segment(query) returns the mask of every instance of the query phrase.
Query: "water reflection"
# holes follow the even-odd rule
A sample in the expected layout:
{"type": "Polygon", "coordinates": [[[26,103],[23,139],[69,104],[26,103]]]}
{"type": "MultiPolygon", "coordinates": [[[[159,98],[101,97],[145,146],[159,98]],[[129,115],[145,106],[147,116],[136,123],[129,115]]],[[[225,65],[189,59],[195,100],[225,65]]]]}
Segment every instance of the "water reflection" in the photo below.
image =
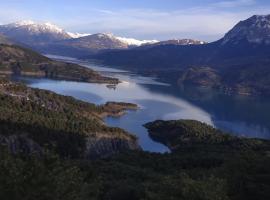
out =
{"type": "MultiPolygon", "coordinates": [[[[144,77],[124,71],[112,69],[106,66],[101,66],[91,63],[83,62],[83,65],[97,70],[104,74],[116,77],[123,81],[115,89],[109,88],[101,84],[94,84],[42,79],[27,79],[29,86],[50,90],[64,95],[68,95],[86,101],[101,104],[107,101],[120,101],[134,103],[138,104],[141,109],[134,112],[130,112],[126,115],[120,118],[107,118],[106,123],[111,126],[117,126],[125,129],[139,137],[139,141],[144,150],[156,152],[164,152],[169,150],[164,145],[154,142],[149,138],[146,130],[142,125],[150,121],[161,119],[193,119],[201,121],[238,135],[250,137],[270,138],[270,126],[269,122],[270,116],[270,103],[268,99],[264,99],[238,96],[229,96],[214,90],[202,88],[172,86],[160,82],[154,78],[144,77]]],[[[82,61],[72,60],[73,62],[82,64],[82,61]]]]}
{"type": "MultiPolygon", "coordinates": [[[[115,90],[107,88],[106,85],[98,84],[81,83],[77,82],[63,81],[43,79],[28,79],[29,83],[28,84],[32,87],[50,90],[60,94],[72,96],[85,101],[101,104],[110,101],[120,101],[134,103],[138,104],[141,109],[135,112],[129,112],[126,116],[119,118],[111,118],[105,119],[108,125],[124,128],[132,133],[136,134],[139,138],[140,143],[144,150],[162,152],[167,151],[167,148],[160,144],[153,142],[148,136],[147,131],[141,126],[150,121],[161,119],[179,119],[179,118],[200,120],[213,125],[213,123],[209,114],[198,107],[191,104],[185,100],[168,95],[165,95],[147,90],[143,85],[132,82],[125,81],[119,84],[115,90]]],[[[165,88],[169,86],[161,85],[165,88]]],[[[150,79],[147,83],[150,84],[150,79]]],[[[155,82],[151,83],[155,85],[155,82]]]]}
{"type": "Polygon", "coordinates": [[[183,86],[179,87],[175,86],[170,87],[165,90],[161,87],[151,85],[153,86],[144,86],[149,90],[155,92],[161,92],[167,94],[173,95],[177,98],[181,98],[185,99],[189,102],[205,110],[211,115],[213,124],[217,127],[229,132],[242,136],[251,137],[270,138],[270,103],[269,98],[249,97],[236,95],[232,96],[224,94],[218,91],[206,88],[201,88],[188,86],[184,87],[183,86]]]}

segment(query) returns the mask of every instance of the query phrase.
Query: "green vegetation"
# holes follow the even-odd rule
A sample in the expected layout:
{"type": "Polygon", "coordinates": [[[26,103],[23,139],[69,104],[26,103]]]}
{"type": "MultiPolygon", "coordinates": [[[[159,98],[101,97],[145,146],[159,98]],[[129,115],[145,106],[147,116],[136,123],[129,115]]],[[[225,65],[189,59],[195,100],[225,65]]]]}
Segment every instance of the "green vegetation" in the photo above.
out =
{"type": "Polygon", "coordinates": [[[159,120],[154,122],[148,123],[145,126],[149,131],[150,136],[155,140],[160,142],[166,145],[173,151],[181,151],[190,149],[194,151],[197,150],[199,151],[204,150],[210,150],[220,151],[224,153],[227,152],[239,151],[254,150],[258,151],[259,150],[270,150],[270,141],[267,140],[257,139],[240,138],[232,135],[223,133],[222,131],[214,128],[204,123],[199,122],[194,120],[179,120],[165,121],[159,120]]]}
{"type": "Polygon", "coordinates": [[[133,104],[109,102],[108,104],[97,106],[77,100],[71,97],[66,97],[47,91],[29,88],[23,85],[1,80],[0,85],[0,199],[43,200],[82,200],[86,199],[99,200],[162,200],[166,199],[181,200],[268,200],[270,196],[270,146],[269,141],[256,139],[247,139],[231,136],[200,122],[190,120],[168,121],[158,121],[146,124],[152,138],[165,144],[171,149],[171,153],[160,154],[140,151],[136,145],[135,137],[118,128],[111,128],[104,125],[101,119],[105,113],[113,115],[125,108],[136,108],[133,104]],[[116,148],[111,148],[110,143],[92,144],[93,148],[89,147],[88,139],[93,143],[101,138],[110,140],[116,148]],[[85,150],[100,152],[99,156],[91,157],[85,156],[85,150]],[[134,144],[123,148],[123,143],[115,142],[115,138],[134,144]],[[113,150],[114,154],[107,154],[113,150]]]}
{"type": "Polygon", "coordinates": [[[9,197],[16,194],[22,199],[35,199],[39,194],[41,199],[52,199],[73,198],[76,193],[76,199],[118,200],[121,199],[144,199],[155,200],[172,199],[195,200],[199,199],[208,200],[226,200],[230,199],[237,200],[251,200],[255,199],[266,200],[270,197],[269,189],[270,165],[270,158],[253,152],[244,152],[241,154],[235,154],[226,159],[220,155],[216,157],[211,152],[183,152],[161,155],[135,151],[123,153],[107,159],[101,159],[93,161],[81,160],[64,160],[59,158],[54,160],[48,160],[48,158],[32,156],[31,158],[25,156],[6,154],[1,153],[0,174],[1,172],[0,187],[6,190],[0,190],[1,197],[9,197]],[[68,196],[61,196],[64,194],[68,196]]]}
{"type": "Polygon", "coordinates": [[[78,65],[69,63],[54,61],[31,50],[23,48],[18,46],[12,45],[0,44],[0,74],[8,74],[23,75],[32,76],[45,77],[57,79],[63,79],[80,81],[89,82],[102,83],[115,84],[119,83],[118,79],[106,77],[104,77],[92,70],[78,65]]]}
{"type": "MultiPolygon", "coordinates": [[[[121,140],[129,142],[136,147],[136,138],[123,130],[118,128],[109,127],[105,126],[100,116],[104,116],[104,111],[108,115],[116,113],[113,109],[108,109],[106,105],[102,106],[97,106],[77,100],[71,97],[66,97],[47,91],[36,89],[32,89],[20,84],[16,84],[8,82],[2,80],[0,83],[0,134],[8,137],[14,135],[30,139],[42,147],[49,146],[47,147],[53,148],[61,155],[67,157],[84,157],[87,149],[88,149],[86,140],[93,138],[93,139],[108,138],[121,140]]],[[[31,149],[31,145],[27,143],[27,149],[31,149]]]]}

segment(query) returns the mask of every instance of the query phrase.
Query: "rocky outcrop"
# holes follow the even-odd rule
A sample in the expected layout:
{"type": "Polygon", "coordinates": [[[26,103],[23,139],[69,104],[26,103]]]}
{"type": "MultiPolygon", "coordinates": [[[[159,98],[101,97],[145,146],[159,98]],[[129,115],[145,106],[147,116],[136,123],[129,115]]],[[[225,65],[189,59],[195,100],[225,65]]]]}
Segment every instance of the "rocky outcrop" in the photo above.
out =
{"type": "Polygon", "coordinates": [[[116,153],[119,153],[124,151],[133,150],[140,150],[140,148],[138,144],[136,139],[130,139],[114,138],[103,137],[99,138],[87,138],[86,140],[86,144],[85,157],[89,159],[93,159],[103,157],[107,157],[112,155],[116,153]]]}
{"type": "MultiPolygon", "coordinates": [[[[98,137],[100,138],[94,137],[89,137],[85,139],[85,144],[86,142],[84,153],[80,157],[88,159],[94,159],[107,157],[120,152],[131,150],[141,150],[137,142],[137,139],[120,138],[98,137]]],[[[0,135],[0,146],[6,147],[11,153],[16,154],[21,153],[29,155],[33,154],[38,155],[43,155],[46,147],[39,144],[25,135],[0,135]]]]}

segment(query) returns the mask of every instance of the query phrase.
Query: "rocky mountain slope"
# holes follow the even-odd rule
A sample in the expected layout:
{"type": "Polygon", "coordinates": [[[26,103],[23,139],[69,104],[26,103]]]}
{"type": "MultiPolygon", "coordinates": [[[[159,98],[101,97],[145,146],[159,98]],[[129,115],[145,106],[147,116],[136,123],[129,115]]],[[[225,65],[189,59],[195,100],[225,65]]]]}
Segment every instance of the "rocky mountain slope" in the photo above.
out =
{"type": "Polygon", "coordinates": [[[13,42],[8,38],[5,36],[0,34],[0,44],[12,44],[15,42],[13,42]]]}
{"type": "Polygon", "coordinates": [[[252,44],[264,44],[269,45],[270,43],[270,15],[255,15],[250,18],[246,20],[239,22],[233,29],[228,32],[222,40],[222,44],[224,45],[228,44],[228,43],[237,45],[240,42],[244,40],[252,44]]]}

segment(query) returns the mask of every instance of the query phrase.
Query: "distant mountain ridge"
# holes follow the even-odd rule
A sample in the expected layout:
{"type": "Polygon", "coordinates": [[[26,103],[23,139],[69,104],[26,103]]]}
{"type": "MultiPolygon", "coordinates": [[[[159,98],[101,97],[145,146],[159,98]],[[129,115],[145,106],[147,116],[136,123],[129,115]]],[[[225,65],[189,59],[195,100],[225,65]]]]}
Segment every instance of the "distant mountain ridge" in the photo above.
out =
{"type": "Polygon", "coordinates": [[[132,38],[114,36],[113,34],[107,33],[99,33],[95,34],[85,33],[75,33],[66,31],[56,25],[49,22],[42,23],[38,23],[30,20],[24,20],[26,21],[21,21],[4,25],[0,25],[0,31],[4,34],[14,38],[17,40],[22,40],[21,42],[25,40],[25,37],[24,39],[19,37],[21,35],[29,35],[33,37],[35,36],[39,36],[41,37],[42,35],[49,34],[54,35],[54,38],[52,37],[53,40],[61,40],[79,38],[87,36],[101,34],[113,37],[128,45],[132,45],[139,46],[143,44],[149,43],[153,43],[160,42],[157,40],[139,40],[132,38]]]}
{"type": "Polygon", "coordinates": [[[148,45],[150,46],[166,45],[198,45],[207,44],[207,42],[198,40],[190,39],[170,39],[172,40],[167,40],[158,42],[151,44],[148,45]]]}
{"type": "Polygon", "coordinates": [[[121,49],[126,49],[130,47],[139,46],[146,44],[152,44],[159,41],[155,40],[138,40],[133,38],[117,37],[112,34],[104,33],[91,34],[87,33],[75,33],[66,31],[58,26],[48,22],[44,23],[38,23],[33,21],[27,20],[29,21],[23,21],[12,23],[5,25],[0,25],[0,34],[4,35],[13,40],[13,41],[31,48],[38,51],[42,53],[56,54],[68,56],[80,56],[95,53],[100,50],[121,49]]]}
{"type": "Polygon", "coordinates": [[[56,43],[59,44],[75,47],[95,50],[114,49],[124,49],[128,48],[128,44],[125,43],[119,40],[111,34],[107,34],[99,33],[98,34],[94,34],[82,37],[65,40],[63,40],[56,43]]]}
{"type": "Polygon", "coordinates": [[[53,43],[48,44],[42,47],[40,50],[45,53],[49,53],[51,54],[67,56],[76,57],[91,55],[99,52],[100,51],[110,50],[121,49],[128,49],[129,45],[116,38],[116,37],[110,34],[99,33],[97,34],[93,34],[82,37],[75,38],[57,41],[53,43]]]}
{"type": "Polygon", "coordinates": [[[234,92],[247,95],[253,94],[260,95],[270,95],[270,31],[270,15],[261,16],[255,15],[248,19],[240,22],[221,39],[215,42],[199,45],[175,45],[171,44],[161,45],[153,45],[149,48],[144,48],[140,47],[123,51],[103,52],[93,57],[89,56],[88,58],[93,58],[102,60],[106,64],[113,65],[131,70],[148,72],[178,83],[187,83],[220,88],[230,93],[234,92]]]}
{"type": "Polygon", "coordinates": [[[18,43],[31,48],[42,53],[49,54],[54,54],[66,56],[81,57],[86,56],[90,54],[94,54],[98,52],[108,50],[127,49],[137,47],[146,47],[171,44],[176,45],[181,45],[204,44],[206,43],[198,40],[188,39],[173,39],[165,41],[151,40],[140,40],[132,38],[116,36],[110,33],[98,33],[94,34],[84,33],[74,33],[66,31],[58,26],[48,22],[44,23],[39,23],[32,21],[22,21],[18,22],[5,25],[0,25],[0,33],[18,43]]]}
{"type": "Polygon", "coordinates": [[[197,40],[189,39],[173,39],[165,41],[151,40],[140,40],[132,38],[116,36],[110,33],[98,33],[94,34],[84,33],[75,33],[66,31],[58,26],[48,22],[44,23],[39,23],[32,21],[22,21],[18,22],[5,25],[0,25],[0,33],[7,37],[11,39],[16,43],[35,50],[45,54],[53,54],[65,56],[78,57],[82,57],[98,53],[101,51],[106,51],[124,49],[128,49],[136,47],[148,48],[154,46],[171,44],[176,45],[194,45],[205,44],[205,42],[197,40]]]}
{"type": "Polygon", "coordinates": [[[22,22],[18,22],[0,26],[0,33],[1,33],[16,41],[23,43],[27,45],[40,45],[45,44],[49,42],[53,42],[59,40],[69,39],[72,37],[62,29],[48,22],[46,23],[36,23],[32,21],[20,21],[22,22]]]}

